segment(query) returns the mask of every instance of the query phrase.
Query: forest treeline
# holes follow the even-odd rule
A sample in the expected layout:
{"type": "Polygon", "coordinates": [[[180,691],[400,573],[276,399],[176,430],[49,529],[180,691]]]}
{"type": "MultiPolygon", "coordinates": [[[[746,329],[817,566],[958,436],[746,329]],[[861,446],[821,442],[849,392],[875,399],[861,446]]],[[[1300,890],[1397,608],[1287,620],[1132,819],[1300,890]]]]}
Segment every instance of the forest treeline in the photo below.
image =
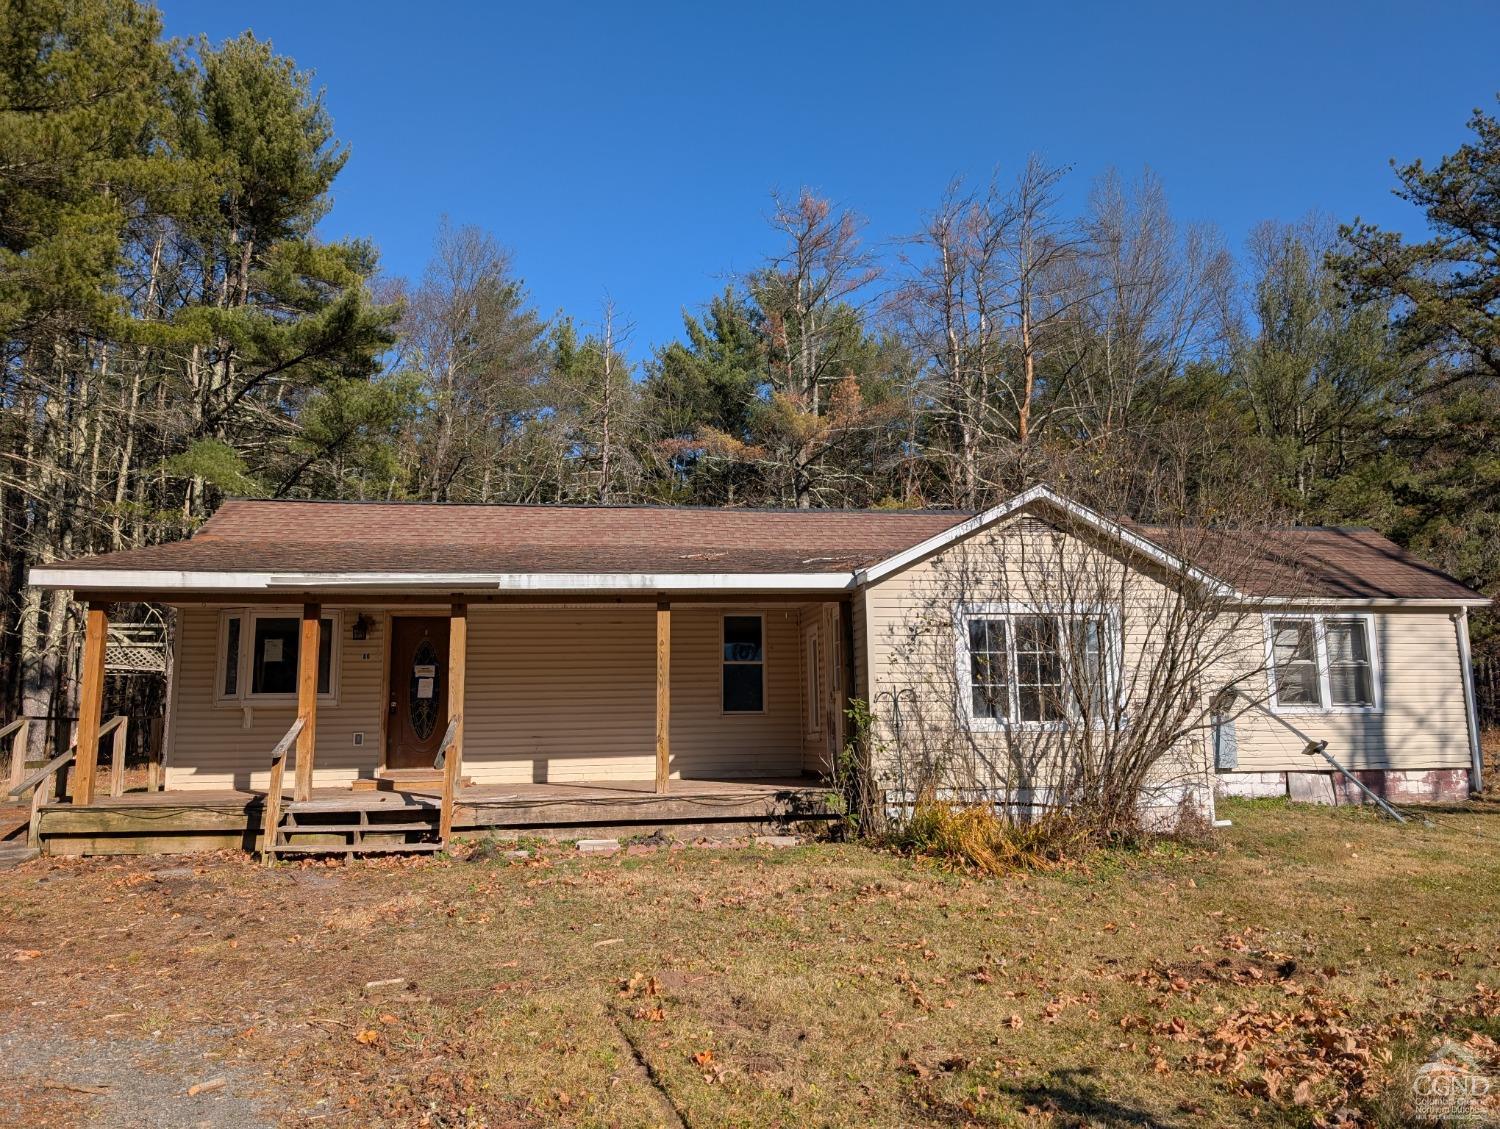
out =
{"type": "Polygon", "coordinates": [[[69,714],[77,608],[24,584],[34,563],[186,536],[227,496],[822,507],[981,507],[1039,479],[1090,498],[1092,483],[1171,483],[1110,493],[1127,516],[1153,520],[1186,501],[1208,520],[1253,498],[1289,521],[1373,525],[1482,591],[1500,588],[1500,123],[1475,110],[1466,144],[1437,163],[1395,166],[1392,187],[1426,217],[1426,236],[1413,240],[1356,221],[1267,222],[1233,252],[1210,230],[1175,223],[1155,178],[1101,177],[1082,208],[1063,207],[1065,171],[1035,159],[984,184],[951,184],[895,245],[872,245],[856,211],[807,192],[772,199],[762,264],[711,294],[685,294],[681,339],[643,353],[632,348],[628,310],[538,311],[499,234],[445,222],[421,278],[383,276],[373,244],[317,236],[348,154],[308,73],[249,33],[221,44],[164,41],[156,11],[131,0],[0,0],[0,320],[5,346],[0,424],[4,716],[69,714]]]}

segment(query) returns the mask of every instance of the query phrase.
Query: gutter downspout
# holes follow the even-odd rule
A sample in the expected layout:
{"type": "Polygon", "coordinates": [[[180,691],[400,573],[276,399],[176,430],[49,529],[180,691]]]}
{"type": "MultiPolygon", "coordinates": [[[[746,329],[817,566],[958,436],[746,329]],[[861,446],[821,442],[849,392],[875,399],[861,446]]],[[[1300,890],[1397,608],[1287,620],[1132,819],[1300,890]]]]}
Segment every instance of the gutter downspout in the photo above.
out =
{"type": "Polygon", "coordinates": [[[1471,757],[1471,792],[1476,793],[1482,792],[1483,780],[1483,768],[1473,675],[1468,624],[1468,612],[1466,607],[1449,615],[1454,624],[1460,661],[1471,757]]]}

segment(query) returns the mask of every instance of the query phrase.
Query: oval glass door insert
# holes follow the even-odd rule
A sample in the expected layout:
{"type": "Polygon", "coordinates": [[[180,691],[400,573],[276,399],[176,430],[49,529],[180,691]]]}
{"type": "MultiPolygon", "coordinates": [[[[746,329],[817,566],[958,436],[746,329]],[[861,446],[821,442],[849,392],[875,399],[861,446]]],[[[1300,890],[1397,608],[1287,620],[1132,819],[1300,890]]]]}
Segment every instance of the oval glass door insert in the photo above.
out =
{"type": "Polygon", "coordinates": [[[415,738],[424,741],[431,737],[437,722],[437,653],[431,641],[423,639],[414,652],[410,686],[410,722],[415,738]]]}

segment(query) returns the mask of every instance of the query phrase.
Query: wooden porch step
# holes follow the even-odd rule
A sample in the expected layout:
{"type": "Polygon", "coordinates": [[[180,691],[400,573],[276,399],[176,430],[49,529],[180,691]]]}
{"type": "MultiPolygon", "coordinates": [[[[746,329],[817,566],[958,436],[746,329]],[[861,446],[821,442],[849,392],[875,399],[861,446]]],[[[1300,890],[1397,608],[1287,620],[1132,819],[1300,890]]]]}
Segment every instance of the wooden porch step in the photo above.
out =
{"type": "Polygon", "coordinates": [[[285,843],[274,844],[269,849],[272,854],[300,853],[305,854],[380,854],[403,853],[427,853],[441,851],[444,845],[435,841],[397,844],[378,844],[328,845],[285,843]]]}
{"type": "Polygon", "coordinates": [[[373,814],[391,813],[412,814],[420,813],[437,814],[440,810],[437,804],[411,803],[374,803],[333,799],[319,799],[293,802],[285,805],[282,811],[295,814],[352,814],[362,812],[373,814]]]}
{"type": "Polygon", "coordinates": [[[0,870],[12,868],[37,857],[39,853],[38,849],[22,843],[6,843],[0,846],[0,870]]]}
{"type": "Polygon", "coordinates": [[[431,822],[409,822],[397,823],[393,822],[349,823],[311,823],[283,824],[280,830],[285,835],[357,832],[370,833],[433,831],[438,827],[437,821],[431,822]]]}
{"type": "MultiPolygon", "coordinates": [[[[351,783],[351,790],[357,792],[388,791],[400,791],[410,788],[427,788],[439,790],[444,786],[443,770],[418,768],[382,770],[372,779],[357,779],[351,783]]],[[[474,783],[473,777],[463,776],[459,782],[461,787],[472,787],[474,783]]]]}

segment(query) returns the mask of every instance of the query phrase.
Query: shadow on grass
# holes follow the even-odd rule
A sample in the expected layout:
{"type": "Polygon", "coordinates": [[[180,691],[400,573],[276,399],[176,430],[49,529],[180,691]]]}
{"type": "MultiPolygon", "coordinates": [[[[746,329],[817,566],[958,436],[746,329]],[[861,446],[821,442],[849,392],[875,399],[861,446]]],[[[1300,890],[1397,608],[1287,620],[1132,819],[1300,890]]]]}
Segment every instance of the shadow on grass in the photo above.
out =
{"type": "Polygon", "coordinates": [[[1125,1104],[1104,1092],[1095,1081],[1096,1071],[1092,1068],[1080,1068],[1053,1071],[1044,1083],[1002,1085],[999,1089],[1023,1107],[1032,1106],[1060,1115],[1071,1123],[1073,1118],[1091,1125],[1143,1127],[1147,1129],[1176,1129],[1177,1122],[1164,1120],[1137,1107],[1125,1104]]]}

